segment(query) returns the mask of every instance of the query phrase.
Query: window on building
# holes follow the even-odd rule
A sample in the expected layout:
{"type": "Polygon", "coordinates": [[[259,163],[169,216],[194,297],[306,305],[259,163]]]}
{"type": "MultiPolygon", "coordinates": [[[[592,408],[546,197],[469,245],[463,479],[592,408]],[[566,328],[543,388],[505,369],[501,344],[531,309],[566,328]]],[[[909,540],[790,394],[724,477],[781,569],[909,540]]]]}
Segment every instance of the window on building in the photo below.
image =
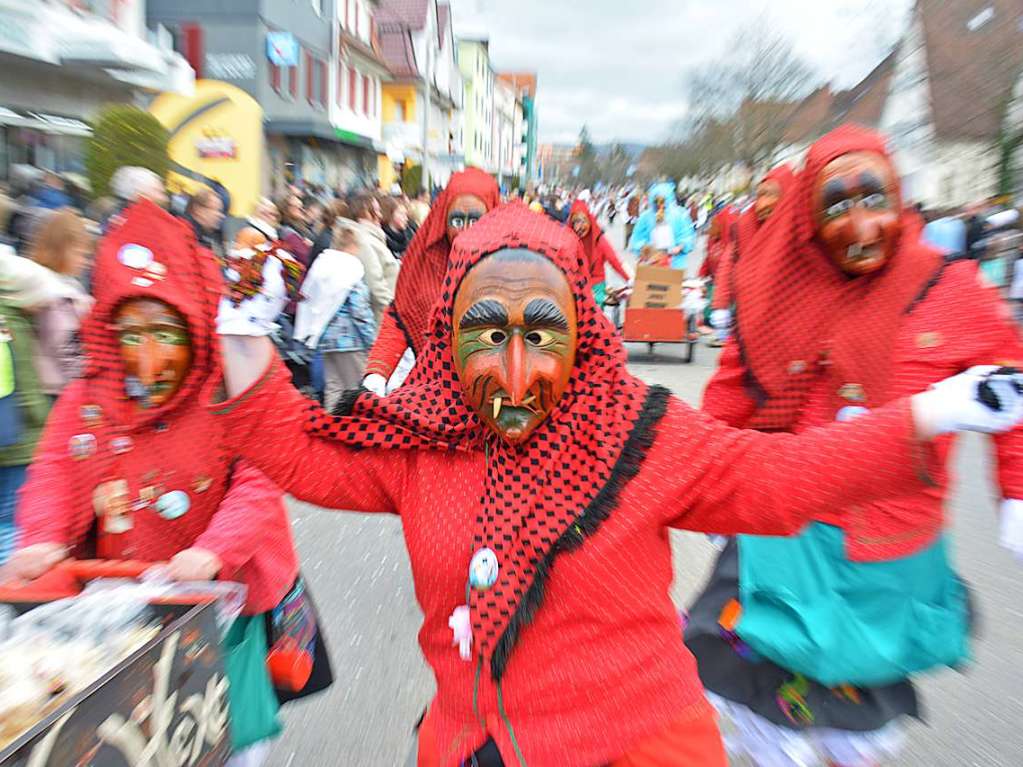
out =
{"type": "Polygon", "coordinates": [[[304,61],[306,73],[306,83],[305,96],[307,101],[310,105],[314,104],[314,94],[317,92],[315,86],[316,67],[311,52],[305,50],[304,55],[304,61]]]}
{"type": "Polygon", "coordinates": [[[368,115],[369,113],[370,90],[369,83],[369,78],[365,75],[362,76],[363,95],[362,110],[364,114],[368,115]]]}
{"type": "Polygon", "coordinates": [[[327,64],[324,60],[317,60],[317,66],[319,73],[319,105],[324,108],[327,106],[329,97],[328,93],[329,83],[327,64]]]}
{"type": "Polygon", "coordinates": [[[407,122],[407,107],[404,100],[396,100],[394,108],[394,118],[396,122],[407,122]]]}
{"type": "Polygon", "coordinates": [[[281,93],[281,68],[273,63],[268,62],[270,84],[274,92],[280,95],[281,93]]]}
{"type": "Polygon", "coordinates": [[[343,92],[344,86],[345,66],[343,61],[339,60],[338,63],[336,92],[336,102],[339,107],[343,105],[343,92]]]}
{"type": "Polygon", "coordinates": [[[357,38],[359,35],[361,10],[360,3],[356,0],[355,0],[354,5],[354,34],[357,38]]]}
{"type": "Polygon", "coordinates": [[[289,92],[292,99],[296,99],[298,91],[299,67],[298,60],[293,66],[288,67],[289,85],[289,92]]]}
{"type": "Polygon", "coordinates": [[[348,98],[348,103],[349,107],[353,112],[356,110],[357,98],[357,70],[353,67],[349,67],[348,98]]]}
{"type": "Polygon", "coordinates": [[[344,4],[344,27],[346,31],[350,29],[350,0],[343,0],[344,4]]]}

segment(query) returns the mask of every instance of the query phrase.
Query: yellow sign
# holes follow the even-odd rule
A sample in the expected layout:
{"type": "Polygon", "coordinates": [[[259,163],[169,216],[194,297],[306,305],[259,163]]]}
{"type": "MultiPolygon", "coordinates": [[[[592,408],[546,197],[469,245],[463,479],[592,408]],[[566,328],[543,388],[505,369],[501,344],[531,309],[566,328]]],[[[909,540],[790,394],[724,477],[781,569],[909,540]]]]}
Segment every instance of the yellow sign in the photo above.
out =
{"type": "Polygon", "coordinates": [[[204,186],[214,189],[221,184],[231,196],[230,215],[247,217],[253,210],[260,195],[263,146],[262,109],[252,97],[235,86],[215,80],[197,80],[194,96],[186,97],[166,92],[156,98],[149,110],[171,133],[169,150],[172,166],[167,181],[171,189],[180,188],[189,195],[204,186]]]}

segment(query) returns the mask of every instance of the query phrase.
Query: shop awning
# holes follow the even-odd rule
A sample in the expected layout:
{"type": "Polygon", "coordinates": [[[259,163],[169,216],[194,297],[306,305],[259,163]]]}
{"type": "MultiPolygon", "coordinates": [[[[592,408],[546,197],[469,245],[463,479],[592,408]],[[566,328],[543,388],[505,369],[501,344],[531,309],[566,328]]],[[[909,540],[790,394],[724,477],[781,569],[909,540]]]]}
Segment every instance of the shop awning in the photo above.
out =
{"type": "Polygon", "coordinates": [[[81,136],[89,136],[92,132],[90,126],[82,120],[71,117],[15,108],[7,106],[0,106],[0,125],[33,129],[48,133],[81,136]]]}
{"type": "Polygon", "coordinates": [[[340,143],[359,148],[384,151],[383,145],[368,136],[336,128],[329,123],[310,120],[299,120],[295,121],[281,120],[267,120],[265,124],[265,133],[294,137],[310,137],[340,143]]]}

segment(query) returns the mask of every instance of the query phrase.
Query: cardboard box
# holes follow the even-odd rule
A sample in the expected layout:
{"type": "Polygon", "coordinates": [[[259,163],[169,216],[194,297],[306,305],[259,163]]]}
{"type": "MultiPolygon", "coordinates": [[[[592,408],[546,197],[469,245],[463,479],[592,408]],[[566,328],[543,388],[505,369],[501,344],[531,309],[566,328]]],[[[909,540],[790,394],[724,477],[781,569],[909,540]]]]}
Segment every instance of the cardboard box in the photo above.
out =
{"type": "Polygon", "coordinates": [[[636,271],[635,284],[637,289],[643,285],[657,286],[665,290],[673,288],[680,290],[685,277],[684,270],[647,266],[639,266],[636,271]]]}

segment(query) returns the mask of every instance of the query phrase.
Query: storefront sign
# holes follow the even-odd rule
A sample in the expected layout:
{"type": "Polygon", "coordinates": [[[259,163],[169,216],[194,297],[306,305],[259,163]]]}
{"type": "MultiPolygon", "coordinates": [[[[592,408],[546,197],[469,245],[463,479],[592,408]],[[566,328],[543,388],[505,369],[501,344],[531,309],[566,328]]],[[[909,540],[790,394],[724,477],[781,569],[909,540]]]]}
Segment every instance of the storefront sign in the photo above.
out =
{"type": "Polygon", "coordinates": [[[237,148],[235,140],[229,135],[210,132],[197,140],[195,146],[199,157],[205,159],[235,159],[237,155],[237,148]]]}
{"type": "Polygon", "coordinates": [[[250,95],[233,85],[215,80],[198,80],[193,97],[164,93],[153,102],[149,110],[170,132],[168,151],[173,166],[167,180],[170,188],[190,194],[203,187],[216,188],[218,184],[225,187],[230,197],[229,215],[246,216],[251,213],[259,196],[262,184],[263,134],[263,112],[259,105],[250,95]]]}
{"type": "Polygon", "coordinates": [[[255,79],[257,73],[256,64],[249,55],[241,54],[208,53],[205,58],[205,73],[210,79],[229,80],[255,79]]]}
{"type": "Polygon", "coordinates": [[[280,67],[298,66],[299,52],[299,45],[293,34],[289,32],[269,32],[266,37],[267,49],[267,56],[271,63],[280,67]]]}

